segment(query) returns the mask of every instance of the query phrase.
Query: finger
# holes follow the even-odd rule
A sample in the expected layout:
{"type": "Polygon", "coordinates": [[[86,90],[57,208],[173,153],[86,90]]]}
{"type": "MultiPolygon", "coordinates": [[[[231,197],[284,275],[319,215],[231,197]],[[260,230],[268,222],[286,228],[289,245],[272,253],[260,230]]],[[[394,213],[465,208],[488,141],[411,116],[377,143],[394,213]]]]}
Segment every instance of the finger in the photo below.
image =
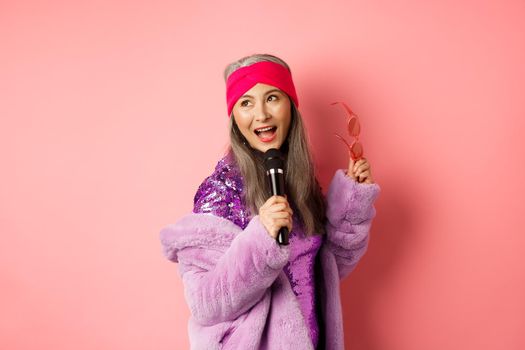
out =
{"type": "Polygon", "coordinates": [[[279,219],[274,221],[273,228],[277,230],[277,231],[282,227],[288,227],[289,231],[291,231],[293,227],[292,221],[285,219],[279,219]]]}
{"type": "Polygon", "coordinates": [[[282,213],[291,217],[293,214],[289,208],[283,208],[280,210],[268,212],[271,214],[278,213],[282,213]]]}
{"type": "Polygon", "coordinates": [[[280,211],[285,211],[290,207],[288,202],[286,201],[283,202],[279,197],[280,196],[271,196],[259,209],[259,214],[261,214],[265,215],[265,213],[280,211]]]}
{"type": "Polygon", "coordinates": [[[360,181],[364,181],[364,179],[365,179],[369,176],[369,172],[368,171],[364,171],[366,172],[361,173],[358,177],[360,181]]]}
{"type": "Polygon", "coordinates": [[[349,161],[349,165],[347,171],[347,176],[354,178],[354,172],[353,170],[355,165],[355,161],[350,157],[349,161]]]}
{"type": "Polygon", "coordinates": [[[355,161],[351,158],[353,157],[349,157],[349,167],[347,168],[352,169],[353,169],[354,164],[355,166],[355,161]]]}
{"type": "Polygon", "coordinates": [[[291,217],[289,213],[287,212],[275,212],[277,213],[272,213],[270,214],[270,218],[273,220],[290,219],[291,217]]]}
{"type": "Polygon", "coordinates": [[[288,208],[286,204],[284,203],[277,203],[272,205],[268,208],[268,212],[272,213],[279,212],[286,212],[288,208]]]}
{"type": "Polygon", "coordinates": [[[286,197],[278,195],[273,195],[275,196],[269,197],[272,199],[272,203],[286,203],[288,202],[286,197]]]}
{"type": "Polygon", "coordinates": [[[354,171],[356,174],[356,175],[366,169],[370,167],[369,163],[367,162],[362,162],[360,163],[355,165],[354,170],[354,171]]]}
{"type": "Polygon", "coordinates": [[[266,201],[263,206],[268,207],[276,203],[279,203],[283,201],[284,197],[279,196],[275,195],[274,195],[270,197],[266,200],[266,201]]]}
{"type": "Polygon", "coordinates": [[[279,196],[276,195],[272,195],[272,196],[268,198],[267,203],[270,204],[277,203],[279,199],[279,196]]]}
{"type": "Polygon", "coordinates": [[[360,165],[355,172],[356,176],[357,176],[361,173],[369,169],[370,167],[369,163],[365,163],[361,165],[360,165]]]}
{"type": "Polygon", "coordinates": [[[286,222],[285,224],[280,227],[282,227],[286,226],[287,227],[289,232],[291,232],[293,228],[293,224],[292,220],[288,220],[284,221],[286,222]]]}
{"type": "Polygon", "coordinates": [[[285,207],[281,209],[276,211],[271,211],[274,212],[279,212],[286,213],[291,216],[293,215],[293,211],[290,207],[286,206],[288,207],[285,207]]]}
{"type": "Polygon", "coordinates": [[[354,172],[357,171],[357,170],[362,164],[367,162],[365,158],[361,158],[360,160],[356,161],[353,167],[354,172]]]}

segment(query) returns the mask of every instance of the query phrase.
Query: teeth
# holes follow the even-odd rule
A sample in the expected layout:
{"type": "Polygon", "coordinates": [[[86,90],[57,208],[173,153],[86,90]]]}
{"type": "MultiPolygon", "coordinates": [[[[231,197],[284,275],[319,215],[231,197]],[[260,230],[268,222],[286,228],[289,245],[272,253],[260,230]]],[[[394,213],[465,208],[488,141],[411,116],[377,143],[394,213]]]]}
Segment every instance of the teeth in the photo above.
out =
{"type": "Polygon", "coordinates": [[[255,131],[259,132],[268,131],[274,128],[272,127],[267,127],[262,129],[258,129],[255,131]]]}

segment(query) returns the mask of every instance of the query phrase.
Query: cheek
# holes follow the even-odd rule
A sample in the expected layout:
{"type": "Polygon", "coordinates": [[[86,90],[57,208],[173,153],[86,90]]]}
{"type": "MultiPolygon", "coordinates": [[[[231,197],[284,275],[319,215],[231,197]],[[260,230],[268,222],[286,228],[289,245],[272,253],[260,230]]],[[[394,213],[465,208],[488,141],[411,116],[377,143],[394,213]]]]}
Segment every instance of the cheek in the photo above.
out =
{"type": "Polygon", "coordinates": [[[285,133],[288,133],[289,127],[290,129],[291,121],[291,117],[289,113],[287,111],[283,116],[281,120],[282,120],[282,125],[285,133]]]}
{"type": "Polygon", "coordinates": [[[290,104],[286,103],[284,103],[279,106],[275,112],[279,117],[283,124],[287,124],[288,125],[290,124],[291,116],[291,108],[290,104]]]}
{"type": "Polygon", "coordinates": [[[242,115],[242,113],[236,113],[234,112],[235,121],[240,130],[242,131],[250,127],[250,120],[245,116],[242,115]]]}
{"type": "Polygon", "coordinates": [[[240,132],[245,137],[243,138],[249,139],[252,135],[252,133],[250,131],[248,126],[243,123],[242,118],[240,118],[235,120],[240,132]]]}

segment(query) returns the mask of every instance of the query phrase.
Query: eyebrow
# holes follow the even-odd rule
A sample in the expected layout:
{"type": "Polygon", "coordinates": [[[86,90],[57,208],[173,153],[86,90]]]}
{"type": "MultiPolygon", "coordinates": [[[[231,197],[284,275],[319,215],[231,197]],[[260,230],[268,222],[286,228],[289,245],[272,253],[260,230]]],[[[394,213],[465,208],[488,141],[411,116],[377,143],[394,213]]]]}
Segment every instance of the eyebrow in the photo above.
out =
{"type": "MultiPolygon", "coordinates": [[[[273,92],[277,92],[281,93],[281,90],[277,89],[273,89],[268,91],[264,94],[267,95],[268,95],[268,94],[273,92]]],[[[238,99],[242,98],[247,97],[253,98],[253,96],[246,94],[242,96],[238,99]]]]}

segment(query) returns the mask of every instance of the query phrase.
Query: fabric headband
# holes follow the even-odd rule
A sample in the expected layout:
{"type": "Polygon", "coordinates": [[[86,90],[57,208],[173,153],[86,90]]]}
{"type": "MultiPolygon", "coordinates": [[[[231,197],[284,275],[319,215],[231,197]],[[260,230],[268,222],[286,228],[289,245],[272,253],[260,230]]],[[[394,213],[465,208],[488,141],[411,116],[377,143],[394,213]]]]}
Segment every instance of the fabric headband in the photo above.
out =
{"type": "Polygon", "coordinates": [[[276,87],[285,92],[292,99],[297,109],[299,105],[297,96],[292,78],[291,73],[287,68],[278,63],[267,61],[261,61],[238,69],[231,74],[227,80],[227,89],[226,93],[228,112],[228,116],[231,116],[231,112],[238,99],[247,91],[258,83],[268,84],[276,87]]]}

